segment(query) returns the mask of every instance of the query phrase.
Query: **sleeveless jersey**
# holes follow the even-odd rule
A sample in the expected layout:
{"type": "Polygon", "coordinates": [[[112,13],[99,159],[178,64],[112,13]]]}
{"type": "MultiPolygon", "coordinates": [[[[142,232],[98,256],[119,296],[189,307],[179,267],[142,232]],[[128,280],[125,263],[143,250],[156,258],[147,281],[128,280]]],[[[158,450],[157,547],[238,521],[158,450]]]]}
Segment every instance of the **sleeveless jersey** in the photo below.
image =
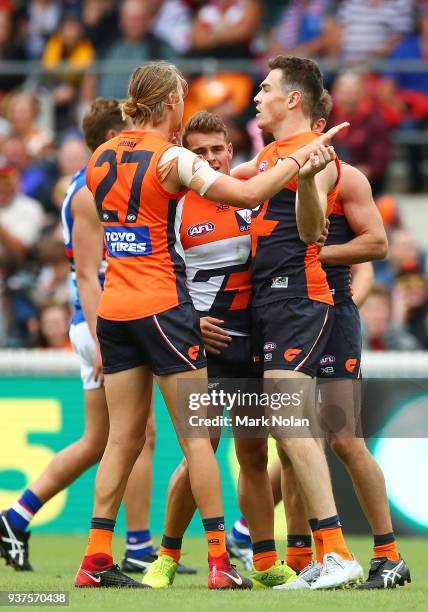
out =
{"type": "Polygon", "coordinates": [[[186,286],[186,276],[183,251],[179,239],[179,229],[176,219],[177,202],[188,189],[176,194],[166,191],[157,177],[157,165],[162,154],[172,145],[159,133],[139,130],[129,130],[101,145],[90,159],[87,172],[87,184],[94,197],[104,230],[107,264],[105,284],[99,307],[98,314],[105,319],[126,321],[150,316],[171,309],[182,303],[191,301],[186,286]]]}
{"type": "MultiPolygon", "coordinates": [[[[351,281],[351,267],[348,265],[323,265],[323,268],[327,275],[328,282],[335,304],[345,301],[352,298],[351,281]]],[[[326,245],[343,244],[355,238],[355,234],[349,225],[344,213],[342,201],[338,198],[334,203],[332,212],[330,216],[330,226],[326,245]]]]}
{"type": "MultiPolygon", "coordinates": [[[[73,249],[72,234],[74,221],[71,210],[73,199],[80,189],[86,185],[86,168],[84,168],[74,175],[64,197],[61,213],[62,222],[63,236],[66,252],[70,265],[72,281],[75,291],[74,312],[71,320],[72,324],[77,324],[85,321],[83,310],[81,304],[77,285],[73,249]]],[[[99,271],[99,280],[101,288],[103,288],[106,263],[104,258],[99,271]]]]}
{"type": "Polygon", "coordinates": [[[251,314],[250,310],[251,290],[251,274],[250,270],[251,250],[250,229],[251,211],[247,209],[239,209],[207,200],[195,193],[189,191],[179,204],[179,213],[181,217],[181,241],[185,254],[188,289],[195,308],[202,315],[208,315],[223,320],[225,329],[242,334],[249,334],[251,330],[251,314]]]}
{"type": "MultiPolygon", "coordinates": [[[[282,190],[269,200],[262,203],[258,209],[253,210],[253,217],[251,227],[253,282],[254,295],[253,305],[258,306],[291,297],[303,297],[333,305],[332,298],[325,274],[320,263],[316,245],[306,245],[299,237],[296,218],[296,202],[297,180],[295,176],[282,190]]],[[[278,142],[273,142],[262,150],[258,157],[258,168],[259,172],[272,168],[281,160],[318,137],[316,133],[304,132],[278,142]]],[[[338,181],[328,194],[327,217],[331,211],[338,192],[340,172],[340,165],[337,159],[338,181]]]]}

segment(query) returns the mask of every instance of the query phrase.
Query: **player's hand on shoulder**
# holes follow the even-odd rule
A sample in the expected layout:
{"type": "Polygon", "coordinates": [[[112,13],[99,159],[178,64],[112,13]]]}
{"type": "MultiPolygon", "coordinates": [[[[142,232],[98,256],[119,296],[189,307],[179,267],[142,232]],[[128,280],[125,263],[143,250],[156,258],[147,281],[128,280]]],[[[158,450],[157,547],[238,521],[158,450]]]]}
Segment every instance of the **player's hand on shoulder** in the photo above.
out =
{"type": "Polygon", "coordinates": [[[218,325],[224,322],[223,321],[209,316],[201,317],[200,324],[201,332],[206,351],[214,355],[219,355],[222,349],[226,348],[232,339],[229,333],[218,325]]]}

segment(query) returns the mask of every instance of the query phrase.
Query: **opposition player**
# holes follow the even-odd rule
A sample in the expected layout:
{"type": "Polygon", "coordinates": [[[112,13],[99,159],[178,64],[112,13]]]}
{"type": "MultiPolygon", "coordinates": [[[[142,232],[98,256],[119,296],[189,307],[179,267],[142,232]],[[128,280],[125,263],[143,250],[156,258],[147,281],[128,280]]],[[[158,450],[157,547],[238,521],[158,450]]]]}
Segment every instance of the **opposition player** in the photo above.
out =
{"type": "MultiPolygon", "coordinates": [[[[251,211],[213,202],[190,190],[179,202],[177,212],[180,222],[180,237],[184,252],[189,293],[200,318],[201,331],[207,353],[207,368],[209,379],[248,379],[261,376],[254,366],[251,339],[251,273],[250,269],[251,249],[250,233],[251,211]]],[[[273,507],[272,493],[265,463],[266,438],[250,439],[236,437],[235,446],[240,467],[239,484],[239,499],[242,510],[248,518],[253,541],[254,555],[254,571],[250,577],[256,586],[271,586],[282,584],[295,577],[295,573],[279,561],[274,542],[273,507]]],[[[184,146],[207,161],[213,170],[229,175],[233,151],[225,124],[219,116],[203,111],[194,115],[184,126],[182,138],[184,146]]],[[[169,487],[164,535],[180,543],[196,508],[191,489],[185,460],[175,471],[169,487]]],[[[157,588],[168,587],[173,581],[180,552],[177,548],[175,557],[154,564],[143,579],[144,583],[157,588]]],[[[212,444],[217,447],[218,438],[212,444]]]]}
{"type": "MultiPolygon", "coordinates": [[[[85,430],[81,439],[56,454],[39,477],[7,511],[0,513],[0,551],[8,564],[19,570],[31,570],[28,554],[28,525],[43,505],[74,481],[85,471],[100,460],[106,445],[109,425],[98,344],[96,337],[96,311],[104,280],[105,261],[103,257],[103,235],[92,196],[86,186],[86,167],[74,176],[66,193],[62,211],[63,230],[66,250],[71,266],[76,295],[70,331],[70,337],[79,359],[84,392],[85,430]]],[[[147,430],[147,442],[136,463],[128,482],[125,497],[125,506],[128,530],[126,560],[128,564],[148,566],[154,558],[149,529],[149,513],[151,486],[152,459],[154,440],[154,423],[150,418],[147,430]],[[146,490],[140,486],[142,479],[148,484],[146,490]]],[[[101,144],[121,132],[126,126],[117,100],[98,99],[92,103],[83,120],[84,136],[89,149],[93,151],[101,144]]],[[[150,392],[144,400],[146,408],[150,405],[150,392]]]]}
{"type": "MultiPolygon", "coordinates": [[[[300,379],[304,380],[307,397],[307,406],[314,417],[315,401],[315,377],[333,322],[333,301],[315,243],[337,198],[340,173],[340,163],[330,164],[321,172],[313,173],[309,165],[301,168],[297,161],[298,175],[275,196],[266,200],[253,215],[251,230],[252,247],[253,321],[255,356],[263,364],[265,384],[287,391],[300,379]]],[[[279,56],[269,62],[270,71],[255,98],[258,127],[274,136],[275,141],[263,149],[255,159],[236,168],[232,174],[241,178],[248,178],[267,171],[285,157],[292,156],[298,147],[317,138],[311,129],[313,111],[323,92],[323,81],[318,65],[311,60],[279,56]]],[[[323,540],[324,552],[322,574],[311,588],[332,588],[362,580],[362,569],[346,546],[332,491],[328,466],[323,452],[308,430],[307,437],[279,436],[277,441],[284,468],[290,460],[307,506],[313,526],[323,540]]]]}
{"type": "MultiPolygon", "coordinates": [[[[189,188],[216,201],[226,201],[238,207],[255,207],[259,201],[274,194],[296,171],[296,161],[288,159],[271,171],[244,183],[218,173],[189,150],[170,144],[181,128],[185,83],[175,67],[163,62],[153,62],[136,69],[131,77],[127,100],[123,106],[123,113],[132,119],[134,127],[97,149],[88,165],[87,184],[95,199],[104,230],[108,263],[105,283],[98,312],[97,333],[100,343],[110,421],[109,439],[96,478],[94,512],[88,546],[75,582],[76,586],[137,586],[113,564],[111,545],[115,520],[129,474],[143,446],[148,410],[142,410],[142,402],[151,386],[151,375],[155,374],[188,463],[192,490],[201,515],[206,533],[209,553],[209,588],[250,588],[251,582],[239,576],[230,563],[226,552],[220,476],[209,438],[184,438],[179,431],[179,383],[190,379],[195,390],[207,391],[206,363],[197,317],[186,288],[186,275],[175,226],[177,201],[189,188]]],[[[298,163],[320,169],[334,159],[334,150],[316,143],[296,151],[298,163]]],[[[173,556],[178,543],[164,537],[159,556],[173,556]]]]}

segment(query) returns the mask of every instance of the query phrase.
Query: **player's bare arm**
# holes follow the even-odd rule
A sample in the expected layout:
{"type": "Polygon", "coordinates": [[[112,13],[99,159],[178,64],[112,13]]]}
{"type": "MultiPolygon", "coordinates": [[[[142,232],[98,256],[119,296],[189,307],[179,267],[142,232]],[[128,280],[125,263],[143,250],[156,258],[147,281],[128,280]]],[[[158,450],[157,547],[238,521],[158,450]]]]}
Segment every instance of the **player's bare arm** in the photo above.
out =
{"type": "Polygon", "coordinates": [[[327,195],[337,179],[337,170],[335,166],[328,164],[336,158],[333,148],[320,145],[317,152],[311,154],[310,158],[299,171],[296,199],[296,218],[300,239],[307,244],[316,243],[325,229],[327,204],[327,195]]]}
{"type": "MultiPolygon", "coordinates": [[[[233,206],[248,208],[255,208],[263,201],[270,198],[281,190],[296,174],[299,168],[303,168],[311,155],[319,155],[328,159],[327,164],[334,159],[334,149],[327,145],[336,133],[349,125],[344,123],[333,128],[312,143],[300,148],[293,154],[293,158],[288,157],[275,167],[244,182],[217,172],[209,167],[209,165],[193,153],[182,147],[173,147],[162,156],[158,169],[158,176],[166,189],[171,192],[179,192],[183,186],[188,187],[208,199],[218,202],[225,202],[233,206]]],[[[316,237],[321,234],[321,230],[316,237]]]]}
{"type": "Polygon", "coordinates": [[[102,368],[96,331],[97,310],[101,292],[99,273],[103,252],[103,234],[102,227],[99,221],[92,195],[86,185],[76,195],[72,203],[73,225],[73,251],[76,269],[76,279],[82,307],[86,322],[97,347],[94,359],[97,378],[101,373],[102,368]]]}
{"type": "Polygon", "coordinates": [[[374,270],[371,262],[363,262],[352,266],[352,280],[353,300],[359,309],[363,305],[374,284],[374,270]]]}
{"type": "Polygon", "coordinates": [[[341,198],[346,219],[356,236],[355,238],[344,244],[330,245],[323,248],[320,254],[320,259],[323,264],[339,264],[346,265],[382,259],[387,255],[388,244],[386,234],[381,216],[374,202],[369,181],[359,170],[349,165],[343,165],[340,186],[339,197],[341,198]]]}

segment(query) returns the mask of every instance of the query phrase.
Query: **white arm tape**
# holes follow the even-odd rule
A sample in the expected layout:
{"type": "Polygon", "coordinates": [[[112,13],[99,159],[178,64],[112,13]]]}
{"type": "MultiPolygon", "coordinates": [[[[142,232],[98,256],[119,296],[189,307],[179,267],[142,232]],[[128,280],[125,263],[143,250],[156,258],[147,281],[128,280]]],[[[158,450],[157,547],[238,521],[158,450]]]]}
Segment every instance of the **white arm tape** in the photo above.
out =
{"type": "Polygon", "coordinates": [[[183,147],[175,146],[169,148],[162,156],[160,162],[162,164],[175,158],[178,158],[178,172],[179,178],[182,184],[192,189],[203,196],[212,185],[222,174],[212,169],[206,161],[202,159],[194,153],[183,147]]]}

